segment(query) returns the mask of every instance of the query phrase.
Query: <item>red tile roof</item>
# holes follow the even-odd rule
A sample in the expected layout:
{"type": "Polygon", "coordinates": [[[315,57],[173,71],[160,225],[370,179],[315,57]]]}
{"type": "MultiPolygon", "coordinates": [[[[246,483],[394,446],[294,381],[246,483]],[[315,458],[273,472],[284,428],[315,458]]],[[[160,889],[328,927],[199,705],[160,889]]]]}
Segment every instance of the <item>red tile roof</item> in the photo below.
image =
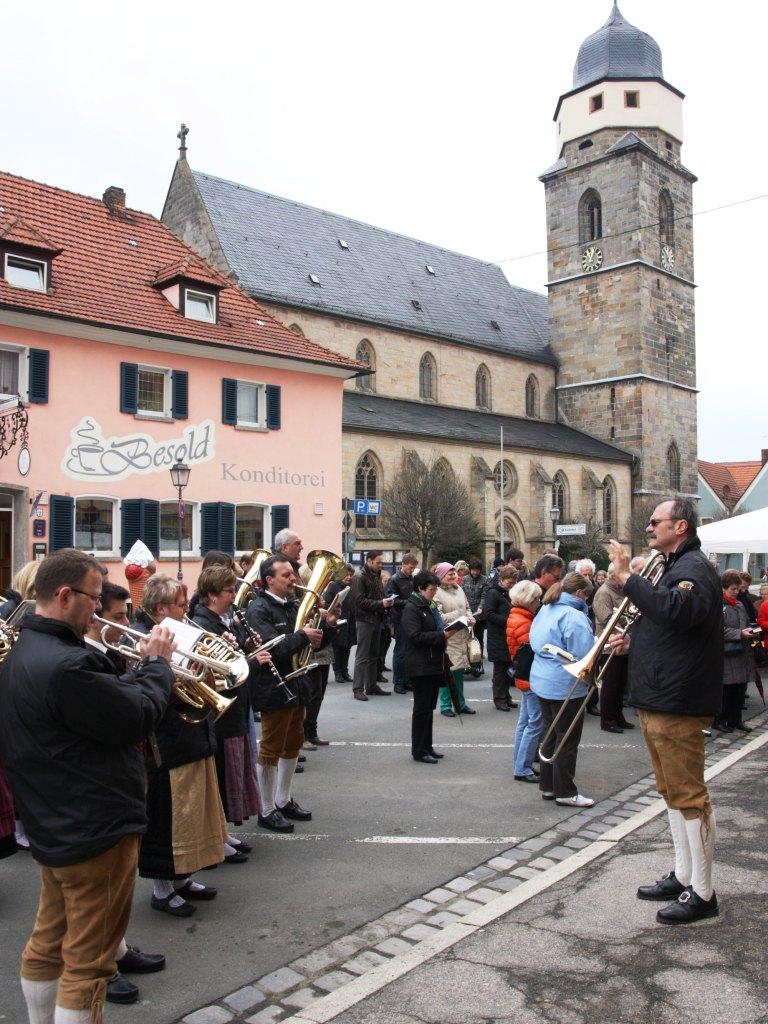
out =
{"type": "Polygon", "coordinates": [[[733,462],[725,463],[737,484],[740,488],[742,493],[747,490],[762,466],[761,461],[744,461],[742,462],[733,462]]]}
{"type": "Polygon", "coordinates": [[[194,258],[188,255],[186,258],[178,259],[160,269],[156,275],[153,283],[158,287],[177,279],[182,278],[196,282],[210,284],[219,289],[223,287],[226,279],[217,271],[204,262],[201,258],[194,258]]]}
{"type": "Polygon", "coordinates": [[[249,296],[187,246],[160,221],[148,214],[127,208],[113,215],[102,201],[0,172],[1,231],[22,232],[25,238],[12,237],[16,243],[61,251],[53,260],[50,289],[46,294],[11,286],[0,278],[0,307],[32,313],[223,346],[355,370],[364,365],[315,344],[279,323],[249,296]],[[219,285],[219,324],[208,324],[184,318],[156,287],[158,273],[173,266],[196,266],[209,283],[219,285]]]}
{"type": "Polygon", "coordinates": [[[61,250],[41,234],[27,225],[21,217],[15,217],[7,218],[3,217],[0,221],[0,238],[5,242],[38,249],[48,253],[57,253],[61,250]]]}
{"type": "Polygon", "coordinates": [[[698,464],[699,472],[705,480],[726,505],[732,506],[739,500],[752,482],[763,464],[759,461],[718,463],[710,463],[699,459],[698,464]]]}

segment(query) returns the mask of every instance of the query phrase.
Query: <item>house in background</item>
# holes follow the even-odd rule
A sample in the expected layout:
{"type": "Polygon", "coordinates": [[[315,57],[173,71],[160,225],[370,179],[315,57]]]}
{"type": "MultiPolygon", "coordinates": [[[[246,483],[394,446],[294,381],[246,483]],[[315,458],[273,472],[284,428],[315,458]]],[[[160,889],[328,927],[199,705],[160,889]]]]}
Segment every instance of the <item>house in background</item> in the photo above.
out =
{"type": "Polygon", "coordinates": [[[698,460],[698,478],[699,514],[702,525],[726,517],[756,510],[768,506],[768,449],[762,449],[761,460],[714,463],[698,460]]]}
{"type": "Polygon", "coordinates": [[[194,585],[202,555],[215,547],[238,553],[269,545],[276,530],[290,524],[310,547],[337,547],[342,490],[341,425],[343,383],[362,369],[359,363],[293,333],[152,216],[126,207],[123,190],[109,187],[101,201],[0,172],[0,587],[29,559],[71,544],[100,557],[116,581],[124,581],[121,559],[138,537],[158,556],[159,569],[175,574],[180,543],[185,579],[194,585]],[[179,460],[191,468],[182,518],[169,470],[179,460]]]}

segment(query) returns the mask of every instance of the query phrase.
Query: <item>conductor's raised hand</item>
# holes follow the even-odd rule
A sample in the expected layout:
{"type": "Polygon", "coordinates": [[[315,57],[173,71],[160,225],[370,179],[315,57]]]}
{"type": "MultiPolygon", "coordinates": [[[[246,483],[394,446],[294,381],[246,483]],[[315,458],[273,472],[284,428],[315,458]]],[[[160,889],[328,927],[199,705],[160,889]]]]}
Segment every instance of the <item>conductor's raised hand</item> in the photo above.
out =
{"type": "Polygon", "coordinates": [[[614,580],[619,586],[623,586],[630,574],[630,554],[616,539],[610,539],[608,545],[608,553],[609,559],[614,568],[614,580]]]}

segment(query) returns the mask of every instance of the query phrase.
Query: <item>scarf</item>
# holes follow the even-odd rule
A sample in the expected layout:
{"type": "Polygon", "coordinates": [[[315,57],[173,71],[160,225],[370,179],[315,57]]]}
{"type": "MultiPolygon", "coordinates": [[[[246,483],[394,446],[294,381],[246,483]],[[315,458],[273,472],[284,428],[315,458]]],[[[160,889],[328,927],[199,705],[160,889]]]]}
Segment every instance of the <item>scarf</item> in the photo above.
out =
{"type": "Polygon", "coordinates": [[[723,598],[724,602],[732,606],[736,606],[739,602],[737,598],[734,598],[724,592],[723,593],[723,598]]]}

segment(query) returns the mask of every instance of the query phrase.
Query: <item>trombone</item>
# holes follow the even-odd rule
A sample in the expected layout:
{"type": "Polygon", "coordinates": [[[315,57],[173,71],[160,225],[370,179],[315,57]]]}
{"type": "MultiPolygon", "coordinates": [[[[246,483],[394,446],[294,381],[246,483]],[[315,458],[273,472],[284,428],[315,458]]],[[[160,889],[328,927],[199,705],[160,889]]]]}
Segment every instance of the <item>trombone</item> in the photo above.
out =
{"type": "MultiPolygon", "coordinates": [[[[625,636],[640,616],[640,610],[625,597],[615,610],[589,652],[578,661],[571,654],[551,644],[544,644],[542,652],[558,657],[564,662],[563,669],[574,677],[574,682],[548,729],[540,741],[539,760],[546,764],[553,764],[560,755],[570,736],[584,715],[594,691],[600,689],[605,672],[615,654],[613,649],[598,670],[598,665],[610,638],[614,635],[625,636]],[[540,751],[554,735],[557,725],[564,713],[568,702],[580,684],[587,684],[587,692],[577,713],[551,755],[546,756],[540,751]]],[[[638,575],[656,586],[664,573],[665,557],[661,552],[655,552],[638,575]]]]}
{"type": "MultiPolygon", "coordinates": [[[[229,673],[228,662],[222,662],[206,656],[177,649],[176,654],[198,664],[199,668],[195,671],[190,667],[185,667],[175,662],[169,662],[176,681],[176,694],[186,703],[195,709],[204,712],[203,718],[197,718],[180,712],[180,717],[191,724],[198,724],[211,711],[214,716],[214,721],[221,717],[229,708],[236,698],[224,697],[203,681],[208,671],[212,672],[215,680],[222,676],[227,677],[229,673]]],[[[139,663],[143,660],[138,648],[138,643],[146,634],[126,626],[112,622],[99,616],[93,618],[102,625],[101,640],[105,647],[119,654],[128,661],[139,663]],[[127,637],[130,643],[112,643],[107,638],[110,630],[115,630],[127,637]]]]}

